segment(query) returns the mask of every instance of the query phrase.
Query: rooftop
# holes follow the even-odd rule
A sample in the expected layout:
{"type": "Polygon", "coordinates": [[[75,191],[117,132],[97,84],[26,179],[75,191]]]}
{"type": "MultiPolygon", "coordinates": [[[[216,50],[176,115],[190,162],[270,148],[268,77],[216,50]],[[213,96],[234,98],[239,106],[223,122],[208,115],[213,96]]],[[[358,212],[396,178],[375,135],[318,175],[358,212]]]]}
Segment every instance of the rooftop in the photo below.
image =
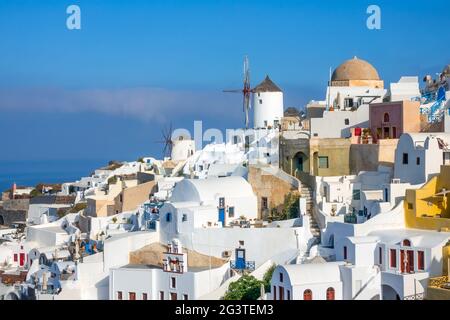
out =
{"type": "Polygon", "coordinates": [[[252,90],[252,91],[257,93],[260,92],[282,92],[282,90],[270,79],[268,75],[266,75],[265,79],[252,90]]]}
{"type": "Polygon", "coordinates": [[[364,60],[359,59],[355,56],[354,58],[346,61],[337,67],[334,71],[331,80],[334,81],[362,80],[380,80],[379,75],[376,69],[368,62],[364,60]]]}

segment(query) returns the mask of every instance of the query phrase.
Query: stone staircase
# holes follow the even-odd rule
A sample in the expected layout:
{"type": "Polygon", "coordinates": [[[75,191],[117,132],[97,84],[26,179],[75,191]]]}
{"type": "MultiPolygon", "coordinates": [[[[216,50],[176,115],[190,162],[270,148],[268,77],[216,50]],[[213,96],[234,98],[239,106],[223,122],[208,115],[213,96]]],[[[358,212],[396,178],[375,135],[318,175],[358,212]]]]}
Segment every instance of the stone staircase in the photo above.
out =
{"type": "Polygon", "coordinates": [[[306,198],[306,212],[310,219],[310,229],[312,234],[315,238],[315,244],[320,243],[320,229],[315,218],[313,214],[313,190],[308,186],[302,183],[300,188],[301,196],[302,198],[306,198]]]}

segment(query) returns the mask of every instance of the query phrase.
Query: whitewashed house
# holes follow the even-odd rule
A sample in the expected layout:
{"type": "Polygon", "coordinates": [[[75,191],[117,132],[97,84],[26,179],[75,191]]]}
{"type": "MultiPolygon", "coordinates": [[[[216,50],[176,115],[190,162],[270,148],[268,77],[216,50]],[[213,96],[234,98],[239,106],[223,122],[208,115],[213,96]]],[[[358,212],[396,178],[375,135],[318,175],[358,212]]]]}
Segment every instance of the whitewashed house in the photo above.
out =
{"type": "Polygon", "coordinates": [[[234,221],[238,220],[242,216],[253,221],[257,216],[257,200],[254,194],[251,185],[243,178],[236,175],[231,177],[200,179],[184,179],[176,184],[169,201],[166,202],[160,210],[161,227],[161,231],[175,234],[189,232],[195,228],[220,227],[228,226],[234,221]]]}
{"type": "Polygon", "coordinates": [[[400,179],[400,182],[408,182],[412,184],[417,184],[424,183],[432,177],[440,172],[440,166],[444,164],[450,164],[450,133],[405,133],[400,137],[395,154],[394,178],[400,179]]]}
{"type": "Polygon", "coordinates": [[[176,239],[174,239],[163,256],[162,267],[158,265],[131,264],[116,268],[110,268],[109,285],[109,296],[110,300],[195,300],[215,290],[230,277],[229,263],[225,263],[221,267],[211,268],[207,266],[188,267],[188,256],[183,250],[181,242],[176,239]]]}

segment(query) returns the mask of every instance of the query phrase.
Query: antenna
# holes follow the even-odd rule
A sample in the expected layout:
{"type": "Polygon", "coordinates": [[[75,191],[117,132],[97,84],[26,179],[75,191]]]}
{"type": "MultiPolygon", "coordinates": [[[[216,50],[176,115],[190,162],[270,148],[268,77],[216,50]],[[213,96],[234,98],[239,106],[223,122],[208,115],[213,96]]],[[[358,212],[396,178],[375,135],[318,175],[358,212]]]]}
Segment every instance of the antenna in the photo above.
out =
{"type": "Polygon", "coordinates": [[[330,66],[329,69],[329,76],[328,89],[327,104],[326,109],[328,112],[330,105],[330,95],[331,79],[332,75],[331,72],[332,68],[330,66]]]}
{"type": "Polygon", "coordinates": [[[249,61],[247,56],[244,57],[243,68],[243,89],[223,90],[223,92],[240,93],[244,94],[243,95],[243,110],[245,114],[245,128],[248,129],[249,121],[249,109],[251,108],[250,101],[250,95],[253,91],[250,86],[250,76],[249,61]]]}

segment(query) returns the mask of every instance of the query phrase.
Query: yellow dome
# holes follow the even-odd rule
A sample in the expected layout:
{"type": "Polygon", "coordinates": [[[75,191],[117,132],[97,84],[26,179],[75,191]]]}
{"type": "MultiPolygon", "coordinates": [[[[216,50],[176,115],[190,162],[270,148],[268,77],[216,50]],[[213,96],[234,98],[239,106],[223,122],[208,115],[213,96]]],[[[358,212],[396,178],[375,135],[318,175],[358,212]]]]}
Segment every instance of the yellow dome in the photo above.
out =
{"type": "Polygon", "coordinates": [[[364,60],[353,57],[355,58],[346,61],[336,68],[333,73],[331,81],[338,81],[361,80],[380,80],[377,70],[368,62],[364,60]]]}

